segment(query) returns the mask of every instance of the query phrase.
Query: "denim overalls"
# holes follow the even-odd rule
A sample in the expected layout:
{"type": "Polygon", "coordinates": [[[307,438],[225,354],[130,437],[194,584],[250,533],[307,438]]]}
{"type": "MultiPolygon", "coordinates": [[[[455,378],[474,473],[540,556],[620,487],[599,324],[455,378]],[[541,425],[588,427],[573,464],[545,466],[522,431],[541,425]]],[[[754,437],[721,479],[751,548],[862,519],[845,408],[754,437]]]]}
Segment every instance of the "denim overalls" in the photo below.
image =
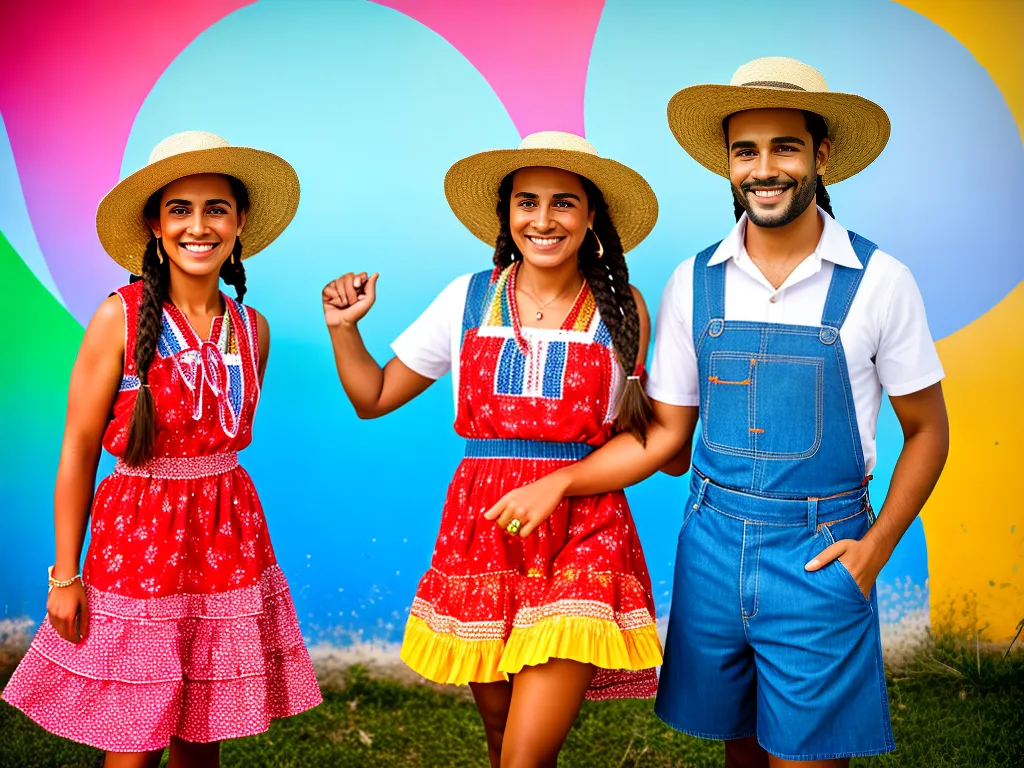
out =
{"type": "MultiPolygon", "coordinates": [[[[803,566],[836,539],[860,539],[874,520],[867,494],[864,458],[840,331],[865,270],[835,265],[819,327],[725,320],[725,262],[708,267],[716,245],[695,257],[693,335],[699,370],[701,434],[694,447],[691,489],[679,537],[671,612],[656,712],[666,723],[682,731],[707,738],[732,739],[756,735],[764,748],[783,759],[824,759],[883,753],[894,749],[885,687],[875,591],[867,598],[839,560],[814,573],[803,566]]],[[[849,238],[864,269],[876,246],[851,232],[849,238]]]]}

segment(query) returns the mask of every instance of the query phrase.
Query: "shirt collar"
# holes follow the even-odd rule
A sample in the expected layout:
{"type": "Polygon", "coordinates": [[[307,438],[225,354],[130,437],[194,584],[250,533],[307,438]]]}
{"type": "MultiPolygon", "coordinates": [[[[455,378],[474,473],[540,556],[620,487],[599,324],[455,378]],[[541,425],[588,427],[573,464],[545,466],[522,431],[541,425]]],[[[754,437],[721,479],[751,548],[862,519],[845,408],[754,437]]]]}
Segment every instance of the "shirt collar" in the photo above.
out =
{"type": "MultiPolygon", "coordinates": [[[[858,269],[863,268],[850,242],[848,232],[822,209],[818,206],[819,215],[824,222],[822,234],[814,253],[817,258],[829,261],[837,265],[858,269]]],[[[748,217],[745,212],[740,219],[719,246],[708,262],[709,267],[726,261],[731,258],[735,259],[745,252],[745,233],[748,217]]]]}

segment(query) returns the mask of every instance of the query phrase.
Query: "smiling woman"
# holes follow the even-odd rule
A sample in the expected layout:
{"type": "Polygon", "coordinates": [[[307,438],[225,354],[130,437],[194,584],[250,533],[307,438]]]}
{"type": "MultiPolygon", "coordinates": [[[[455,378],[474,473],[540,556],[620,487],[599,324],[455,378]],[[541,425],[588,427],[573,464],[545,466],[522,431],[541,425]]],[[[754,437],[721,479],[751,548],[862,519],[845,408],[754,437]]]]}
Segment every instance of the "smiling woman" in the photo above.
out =
{"type": "MultiPolygon", "coordinates": [[[[223,265],[230,256],[233,264],[241,261],[241,232],[250,207],[248,193],[244,185],[234,177],[217,174],[197,174],[176,180],[151,196],[147,202],[143,213],[156,238],[161,239],[165,254],[169,243],[175,248],[182,248],[195,259],[195,268],[201,263],[217,263],[223,265]],[[225,244],[229,247],[225,254],[219,251],[225,244]]],[[[196,273],[204,273],[203,269],[191,270],[172,256],[180,268],[196,273]]]]}
{"type": "Polygon", "coordinates": [[[616,423],[617,431],[630,431],[643,442],[651,416],[651,407],[641,385],[640,368],[646,355],[639,355],[641,342],[645,347],[650,330],[642,325],[638,304],[639,293],[634,290],[615,292],[614,284],[629,285],[629,275],[620,238],[600,189],[586,177],[562,169],[549,167],[527,167],[508,174],[499,184],[496,213],[501,228],[496,240],[494,261],[496,268],[505,269],[518,260],[522,262],[516,275],[517,304],[536,307],[536,327],[558,327],[544,322],[544,309],[553,304],[558,309],[569,288],[586,283],[608,328],[619,363],[628,374],[619,402],[616,423]],[[567,288],[541,303],[535,295],[540,292],[530,286],[534,283],[566,284],[567,288]]]}
{"type": "MultiPolygon", "coordinates": [[[[148,374],[163,326],[161,309],[166,298],[175,306],[186,307],[184,283],[211,283],[210,275],[218,275],[236,289],[236,300],[241,303],[246,292],[244,267],[241,262],[243,249],[240,235],[249,207],[248,191],[237,178],[217,174],[195,174],[173,181],[149,197],[142,212],[152,231],[145,253],[141,278],[134,275],[131,282],[144,281],[142,302],[138,312],[135,363],[141,385],[128,427],[129,435],[124,458],[128,465],[139,466],[152,458],[156,431],[154,404],[148,381],[148,374]]],[[[194,328],[208,328],[214,317],[223,313],[214,277],[212,307],[197,307],[183,310],[194,328]]]]}
{"type": "Polygon", "coordinates": [[[273,718],[296,714],[320,703],[320,695],[284,577],[277,564],[260,503],[248,474],[239,466],[237,452],[248,445],[269,348],[269,329],[263,316],[241,302],[246,290],[242,258],[267,246],[292,219],[299,194],[294,172],[281,158],[256,150],[233,147],[212,134],[175,134],[158,146],[146,167],[123,180],[100,204],[96,222],[102,243],[115,261],[141,276],[104,301],[86,331],[71,378],[67,421],[55,496],[56,556],[49,581],[48,617],[2,696],[52,732],[108,751],[106,766],[155,766],[169,744],[172,764],[217,765],[220,740],[262,732],[273,718]],[[119,459],[114,472],[93,491],[101,446],[119,459]],[[78,570],[86,523],[92,514],[92,538],[83,570],[78,570]],[[235,301],[219,293],[219,277],[237,288],[235,301]]]}
{"type": "Polygon", "coordinates": [[[526,137],[518,149],[479,153],[454,164],[445,178],[446,195],[454,212],[471,231],[493,248],[493,269],[456,279],[393,345],[395,357],[382,369],[368,353],[356,325],[375,304],[377,274],[349,273],[325,286],[323,304],[341,382],[360,417],[375,418],[403,406],[451,369],[456,392],[456,432],[466,439],[466,454],[450,485],[431,567],[420,582],[406,628],[401,658],[424,677],[438,682],[470,685],[485,725],[491,766],[553,764],[584,698],[652,697],[661,656],[649,574],[623,491],[569,500],[548,516],[528,516],[512,508],[487,513],[506,491],[578,460],[620,431],[644,441],[651,408],[640,385],[650,326],[642,296],[630,285],[624,254],[651,232],[658,206],[650,186],[633,170],[601,157],[583,138],[549,131],[526,137]]]}

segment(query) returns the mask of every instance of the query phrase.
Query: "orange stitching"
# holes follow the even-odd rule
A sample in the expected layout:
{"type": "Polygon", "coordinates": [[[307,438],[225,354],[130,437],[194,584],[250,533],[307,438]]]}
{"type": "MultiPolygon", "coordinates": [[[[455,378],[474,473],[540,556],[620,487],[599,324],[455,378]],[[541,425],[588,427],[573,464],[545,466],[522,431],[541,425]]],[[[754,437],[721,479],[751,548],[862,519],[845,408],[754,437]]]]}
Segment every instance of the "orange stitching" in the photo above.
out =
{"type": "Polygon", "coordinates": [[[709,376],[709,381],[712,383],[727,385],[750,385],[750,379],[748,378],[742,381],[730,381],[722,380],[716,376],[709,376]]]}
{"type": "Polygon", "coordinates": [[[820,530],[824,526],[830,526],[834,524],[840,523],[854,518],[864,513],[863,509],[845,518],[830,521],[817,524],[817,530],[820,530]]]}
{"type": "Polygon", "coordinates": [[[809,497],[808,500],[811,501],[820,501],[829,500],[837,498],[854,493],[860,490],[863,485],[863,483],[860,487],[846,491],[834,494],[830,496],[826,497],[809,497]]]}
{"type": "Polygon", "coordinates": [[[760,428],[750,428],[748,431],[752,433],[756,433],[761,434],[759,433],[764,433],[764,429],[760,428]]]}

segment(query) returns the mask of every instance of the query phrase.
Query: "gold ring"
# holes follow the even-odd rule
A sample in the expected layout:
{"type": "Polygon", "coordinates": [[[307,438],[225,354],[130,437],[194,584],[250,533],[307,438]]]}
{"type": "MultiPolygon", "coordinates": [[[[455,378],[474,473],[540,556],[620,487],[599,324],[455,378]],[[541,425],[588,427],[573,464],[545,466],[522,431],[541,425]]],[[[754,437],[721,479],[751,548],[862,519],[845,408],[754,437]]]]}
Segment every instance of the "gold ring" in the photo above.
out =
{"type": "Polygon", "coordinates": [[[522,525],[520,519],[513,519],[507,524],[506,529],[507,532],[512,535],[517,535],[520,530],[522,525]]]}

